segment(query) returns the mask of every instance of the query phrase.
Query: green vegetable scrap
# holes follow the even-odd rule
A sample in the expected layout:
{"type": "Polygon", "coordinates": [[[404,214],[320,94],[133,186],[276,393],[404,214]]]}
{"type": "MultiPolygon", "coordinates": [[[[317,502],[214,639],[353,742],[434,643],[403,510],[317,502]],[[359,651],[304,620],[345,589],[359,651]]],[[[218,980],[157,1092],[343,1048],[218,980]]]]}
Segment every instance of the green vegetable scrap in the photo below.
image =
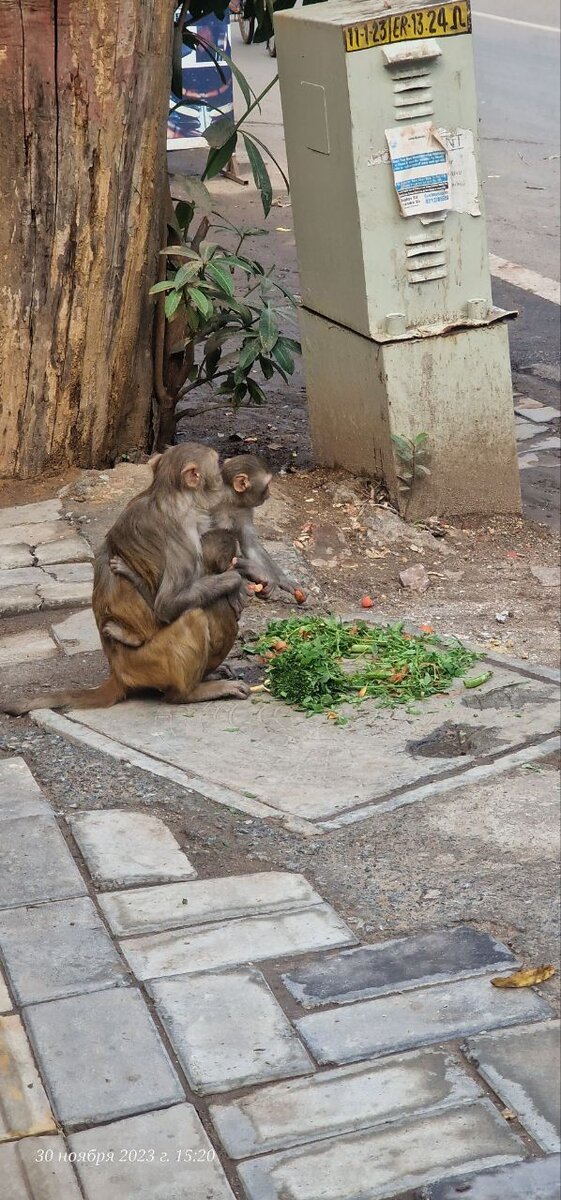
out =
{"type": "Polygon", "coordinates": [[[309,714],[328,712],[328,717],[334,718],[333,708],[344,702],[358,704],[368,698],[376,698],[381,706],[393,707],[445,692],[452,681],[463,676],[480,656],[465,649],[459,641],[443,646],[433,634],[413,635],[404,632],[402,624],[378,626],[359,620],[353,623],[344,623],[334,617],[294,617],[286,620],[270,621],[263,635],[244,651],[262,658],[267,663],[266,686],[270,694],[309,714]]]}

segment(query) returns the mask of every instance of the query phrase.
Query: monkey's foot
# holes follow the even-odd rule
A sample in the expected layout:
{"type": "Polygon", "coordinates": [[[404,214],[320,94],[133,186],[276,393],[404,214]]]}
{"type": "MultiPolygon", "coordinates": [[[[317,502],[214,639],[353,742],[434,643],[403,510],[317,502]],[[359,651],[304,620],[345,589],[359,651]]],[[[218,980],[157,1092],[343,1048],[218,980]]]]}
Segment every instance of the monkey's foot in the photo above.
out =
{"type": "Polygon", "coordinates": [[[132,648],[138,648],[144,644],[141,638],[137,637],[125,630],[116,622],[110,620],[102,627],[102,634],[114,641],[132,648]]]}

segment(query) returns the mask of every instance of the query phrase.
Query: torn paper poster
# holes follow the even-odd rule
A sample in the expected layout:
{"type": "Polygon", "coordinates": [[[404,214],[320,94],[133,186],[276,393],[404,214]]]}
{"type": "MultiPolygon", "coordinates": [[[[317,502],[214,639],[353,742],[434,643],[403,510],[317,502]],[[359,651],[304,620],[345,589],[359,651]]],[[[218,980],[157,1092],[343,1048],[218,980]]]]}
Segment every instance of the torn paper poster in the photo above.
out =
{"type": "Polygon", "coordinates": [[[451,209],[450,171],[449,156],[444,142],[435,126],[429,122],[385,130],[396,190],[403,216],[414,216],[451,209]]]}
{"type": "Polygon", "coordinates": [[[467,213],[474,216],[481,216],[479,200],[479,188],[474,147],[474,135],[472,130],[466,129],[447,130],[439,127],[437,134],[447,151],[450,169],[451,210],[461,213],[467,213]]]}

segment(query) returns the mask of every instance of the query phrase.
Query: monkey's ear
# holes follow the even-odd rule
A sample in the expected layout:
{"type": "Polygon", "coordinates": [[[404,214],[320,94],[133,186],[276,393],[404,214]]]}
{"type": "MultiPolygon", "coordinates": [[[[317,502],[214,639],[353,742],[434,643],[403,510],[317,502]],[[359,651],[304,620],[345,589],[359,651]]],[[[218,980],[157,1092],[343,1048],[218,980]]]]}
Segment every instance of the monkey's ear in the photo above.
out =
{"type": "Polygon", "coordinates": [[[240,473],[234,477],[232,482],[232,486],[235,491],[241,494],[248,490],[251,485],[250,480],[248,475],[244,473],[240,473]]]}
{"type": "Polygon", "coordinates": [[[192,489],[196,489],[199,485],[201,476],[197,464],[194,462],[189,462],[182,468],[181,475],[185,486],[192,489]]]}
{"type": "Polygon", "coordinates": [[[152,470],[155,475],[158,466],[163,456],[162,453],[156,453],[150,457],[147,464],[152,470]]]}

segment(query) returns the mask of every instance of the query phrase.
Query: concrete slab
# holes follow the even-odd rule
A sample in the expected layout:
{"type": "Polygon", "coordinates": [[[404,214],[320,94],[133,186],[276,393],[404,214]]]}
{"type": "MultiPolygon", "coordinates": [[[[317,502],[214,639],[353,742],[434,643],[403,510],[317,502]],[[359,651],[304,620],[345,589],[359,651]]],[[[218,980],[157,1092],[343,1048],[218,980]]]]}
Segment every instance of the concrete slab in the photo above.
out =
{"type": "Polygon", "coordinates": [[[349,1133],[399,1120],[428,1111],[470,1102],[482,1095],[481,1088],[464,1071],[456,1057],[438,1048],[421,1051],[317,1074],[308,1079],[295,1080],[262,1088],[230,1102],[212,1104],[209,1111],[224,1148],[231,1158],[240,1159],[278,1149],[349,1133]]]}
{"type": "Polygon", "coordinates": [[[428,1188],[422,1195],[422,1200],[464,1200],[560,1200],[561,1192],[561,1159],[557,1155],[546,1159],[519,1163],[468,1176],[463,1175],[455,1179],[442,1182],[428,1188]]]}
{"type": "Polygon", "coordinates": [[[30,522],[15,526],[0,527],[0,545],[24,544],[28,546],[34,547],[70,537],[75,536],[75,532],[70,524],[62,520],[54,520],[43,523],[36,523],[30,522]]]}
{"type": "Polygon", "coordinates": [[[0,911],[0,949],[17,1000],[23,1005],[122,984],[128,979],[128,974],[89,898],[79,898],[27,908],[0,911]]]}
{"type": "Polygon", "coordinates": [[[93,583],[93,567],[90,561],[75,562],[70,561],[47,564],[43,567],[43,573],[60,582],[69,583],[93,583]]]}
{"type": "Polygon", "coordinates": [[[295,968],[282,977],[285,987],[306,1008],[314,1008],[324,1004],[345,1003],[393,992],[399,992],[420,986],[476,975],[513,966],[517,961],[510,950],[486,933],[464,926],[449,931],[442,930],[412,938],[403,938],[323,957],[303,966],[295,968]]]}
{"type": "Polygon", "coordinates": [[[3,590],[0,594],[0,616],[7,616],[22,613],[37,611],[42,607],[42,599],[37,593],[34,587],[25,586],[17,588],[13,587],[3,590]]]}
{"type": "Polygon", "coordinates": [[[62,1137],[29,1137],[22,1140],[0,1146],[0,1174],[3,1190],[3,1200],[83,1200],[73,1168],[68,1161],[66,1145],[62,1137]]]}
{"type": "Polygon", "coordinates": [[[13,569],[6,569],[0,570],[0,590],[3,590],[14,587],[35,587],[39,584],[45,581],[45,575],[39,568],[32,565],[13,569]]]}
{"type": "Polygon", "coordinates": [[[41,901],[63,899],[86,894],[86,886],[53,817],[34,816],[2,821],[0,847],[0,909],[35,903],[41,901]]]}
{"type": "Polygon", "coordinates": [[[56,1124],[34,1062],[21,1020],[17,1015],[0,1016],[0,1142],[33,1134],[56,1132],[56,1124]]]}
{"type": "Polygon", "coordinates": [[[560,419],[560,412],[551,406],[542,406],[538,409],[531,408],[524,405],[518,405],[515,409],[515,413],[520,416],[526,421],[530,421],[536,425],[546,422],[547,423],[551,421],[560,419]]]}
{"type": "Polygon", "coordinates": [[[296,911],[321,902],[322,898],[302,875],[271,871],[249,875],[231,876],[180,884],[171,884],[101,895],[99,901],[111,929],[119,937],[181,927],[195,926],[252,915],[296,911]]]}
{"type": "Polygon", "coordinates": [[[56,642],[68,657],[80,653],[88,653],[101,650],[101,642],[92,609],[86,609],[68,617],[64,620],[51,626],[51,632],[56,642]]]}
{"type": "Polygon", "coordinates": [[[321,1200],[347,1200],[351,1197],[363,1200],[379,1200],[421,1186],[458,1169],[473,1170],[506,1164],[522,1157],[526,1149],[488,1101],[480,1102],[390,1125],[383,1128],[311,1144],[242,1163],[237,1169],[250,1200],[318,1200],[318,1183],[321,1179],[321,1200]]]}
{"type": "Polygon", "coordinates": [[[197,873],[163,821],[151,815],[116,809],[84,812],[68,818],[74,835],[94,880],[102,886],[121,887],[126,885],[192,877],[197,873]]]}
{"type": "Polygon", "coordinates": [[[532,566],[530,569],[532,575],[545,587],[555,587],[559,588],[561,585],[561,568],[557,566],[532,566]]]}
{"type": "Polygon", "coordinates": [[[52,522],[63,517],[62,503],[58,498],[29,504],[0,509],[0,529],[10,528],[17,526],[38,523],[52,522]]]}
{"type": "Polygon", "coordinates": [[[509,1026],[523,1022],[544,1019],[552,1014],[548,1004],[531,990],[498,989],[491,986],[489,977],[467,980],[370,1000],[304,1017],[297,1022],[297,1027],[306,1044],[319,1063],[342,1063],[460,1037],[482,1030],[509,1026]]]}
{"type": "Polygon", "coordinates": [[[518,442],[528,440],[536,436],[547,432],[547,426],[536,424],[526,420],[519,419],[515,421],[515,435],[518,442]]]}
{"type": "Polygon", "coordinates": [[[77,1168],[87,1200],[235,1200],[217,1156],[193,1107],[184,1103],[163,1111],[153,1112],[72,1135],[69,1140],[71,1148],[79,1156],[77,1168]],[[95,1161],[85,1161],[89,1152],[95,1154],[95,1161]]]}
{"type": "Polygon", "coordinates": [[[60,564],[67,562],[86,562],[93,559],[93,552],[89,544],[84,537],[78,535],[69,537],[62,541],[36,547],[35,555],[38,565],[45,566],[54,563],[60,564]]]}
{"type": "Polygon", "coordinates": [[[37,589],[43,602],[42,606],[45,610],[54,608],[67,607],[75,605],[91,605],[92,593],[92,582],[70,581],[53,581],[44,583],[37,589]]]}
{"type": "Polygon", "coordinates": [[[201,929],[162,933],[134,939],[128,939],[121,943],[122,951],[139,979],[152,979],[199,972],[305,953],[336,946],[353,944],[356,940],[345,924],[327,904],[321,904],[299,912],[273,916],[258,916],[214,924],[201,929]]]}
{"type": "MultiPolygon", "coordinates": [[[[533,448],[537,451],[559,451],[561,448],[561,438],[556,436],[552,436],[535,445],[533,448]]],[[[544,432],[540,429],[535,432],[544,432]]]]}
{"type": "Polygon", "coordinates": [[[11,570],[17,568],[29,568],[33,566],[33,559],[30,548],[23,544],[13,544],[15,545],[0,546],[0,573],[4,571],[11,570]]]}
{"type": "Polygon", "coordinates": [[[468,1040],[468,1050],[479,1071],[505,1104],[514,1109],[525,1128],[544,1150],[555,1153],[561,1151],[561,1024],[558,1020],[491,1034],[487,1034],[468,1040]]]}
{"type": "Polygon", "coordinates": [[[15,819],[21,817],[43,815],[52,816],[52,811],[48,801],[37,784],[23,759],[14,757],[0,760],[0,819],[15,819]]]}
{"type": "Polygon", "coordinates": [[[13,1007],[2,971],[0,969],[0,1014],[4,1014],[10,1012],[13,1007]]]}
{"type": "Polygon", "coordinates": [[[119,988],[51,1001],[26,1008],[23,1015],[58,1119],[69,1128],[88,1123],[97,1123],[168,1105],[184,1100],[184,1093],[147,1008],[139,993],[125,988],[119,988]]]}
{"type": "Polygon", "coordinates": [[[176,1053],[193,1090],[198,1093],[217,1093],[276,1079],[311,1073],[316,1069],[261,973],[253,968],[154,981],[149,989],[176,1053]]]}
{"type": "Polygon", "coordinates": [[[10,634],[0,639],[0,667],[20,663],[38,661],[56,656],[57,648],[52,638],[41,629],[31,629],[24,633],[10,634]]]}
{"type": "Polygon", "coordinates": [[[197,777],[199,789],[207,780],[212,788],[218,784],[241,797],[245,791],[280,813],[315,820],[384,801],[389,796],[427,781],[462,774],[470,765],[483,764],[556,731],[559,717],[559,691],[555,683],[529,678],[513,670],[497,667],[489,683],[476,691],[466,690],[460,680],[448,694],[417,705],[418,716],[397,708],[388,722],[387,713],[370,702],[350,712],[348,726],[336,728],[321,716],[309,718],[268,697],[260,697],[258,704],[225,701],[219,705],[167,706],[158,701],[131,701],[109,710],[72,711],[70,720],[197,777]]]}

